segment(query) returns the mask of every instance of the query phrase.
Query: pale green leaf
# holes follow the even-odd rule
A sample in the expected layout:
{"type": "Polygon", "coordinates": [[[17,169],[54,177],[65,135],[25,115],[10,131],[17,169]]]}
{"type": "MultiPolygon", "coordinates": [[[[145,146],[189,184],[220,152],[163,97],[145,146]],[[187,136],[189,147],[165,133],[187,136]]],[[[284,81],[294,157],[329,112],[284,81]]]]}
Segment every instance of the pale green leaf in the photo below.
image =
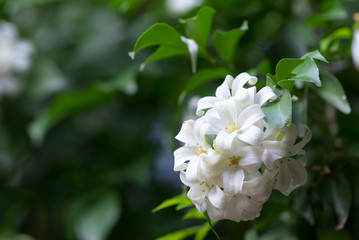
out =
{"type": "Polygon", "coordinates": [[[196,41],[198,45],[205,49],[206,47],[211,28],[213,17],[216,11],[212,8],[207,6],[203,6],[205,7],[200,8],[195,17],[183,20],[182,21],[185,25],[186,33],[186,37],[187,37],[196,41]]]}
{"type": "Polygon", "coordinates": [[[310,52],[302,56],[302,59],[309,58],[315,59],[328,63],[328,62],[321,53],[317,50],[310,52]]]}
{"type": "Polygon", "coordinates": [[[351,112],[351,108],[348,102],[346,95],[342,86],[339,80],[332,74],[326,71],[322,71],[320,75],[323,84],[321,88],[313,88],[314,91],[326,101],[335,107],[342,112],[346,114],[348,114],[351,112]]]}
{"type": "Polygon", "coordinates": [[[213,38],[214,44],[215,47],[217,52],[222,59],[230,63],[233,61],[233,58],[237,44],[242,35],[248,30],[248,25],[247,21],[245,21],[240,28],[235,29],[228,31],[223,31],[217,30],[214,34],[213,38]]]}
{"type": "Polygon", "coordinates": [[[197,232],[195,236],[194,240],[201,240],[205,239],[205,238],[208,234],[208,233],[211,229],[211,227],[209,223],[206,223],[202,225],[197,232]]]}
{"type": "Polygon", "coordinates": [[[166,208],[177,205],[176,206],[176,210],[178,210],[191,206],[193,206],[193,204],[189,198],[185,194],[182,194],[178,195],[166,200],[163,202],[158,206],[152,210],[153,213],[166,208]]]}
{"type": "Polygon", "coordinates": [[[165,45],[161,45],[150,57],[149,56],[146,60],[144,64],[147,64],[156,61],[164,59],[169,57],[181,55],[188,55],[188,50],[186,49],[170,46],[165,45]]]}
{"type": "Polygon", "coordinates": [[[284,88],[283,93],[279,101],[273,102],[268,104],[263,107],[262,108],[265,115],[265,121],[270,125],[276,128],[281,128],[290,124],[292,119],[292,109],[291,96],[288,90],[284,88]]]}
{"type": "Polygon", "coordinates": [[[192,208],[183,216],[183,218],[184,220],[189,219],[206,219],[204,215],[204,214],[199,213],[199,212],[196,207],[192,208]]]}
{"type": "Polygon", "coordinates": [[[136,53],[142,49],[152,46],[161,45],[171,46],[173,48],[178,48],[186,51],[187,49],[186,45],[182,41],[178,32],[171,26],[167,24],[163,23],[157,23],[153,25],[140,36],[136,42],[134,49],[134,53],[136,53]]]}
{"type": "Polygon", "coordinates": [[[109,234],[111,230],[117,221],[120,215],[119,200],[116,194],[109,192],[98,197],[95,201],[83,208],[82,212],[78,215],[75,224],[75,234],[79,240],[105,240],[109,234]]]}
{"type": "Polygon", "coordinates": [[[290,79],[294,80],[314,83],[317,87],[321,87],[322,83],[319,77],[319,70],[316,64],[313,59],[314,58],[306,58],[304,62],[298,65],[292,72],[295,75],[290,79]]]}
{"type": "Polygon", "coordinates": [[[158,238],[155,240],[180,240],[185,239],[190,236],[196,234],[196,233],[199,229],[199,227],[197,226],[195,227],[191,227],[184,229],[176,231],[172,233],[167,234],[164,236],[158,238]]]}

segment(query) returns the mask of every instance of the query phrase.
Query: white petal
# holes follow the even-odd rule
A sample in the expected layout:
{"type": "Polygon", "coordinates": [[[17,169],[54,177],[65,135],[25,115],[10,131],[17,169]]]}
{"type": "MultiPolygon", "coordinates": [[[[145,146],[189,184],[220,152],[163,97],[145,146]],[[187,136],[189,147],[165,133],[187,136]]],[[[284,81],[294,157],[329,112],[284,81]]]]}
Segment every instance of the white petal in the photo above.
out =
{"type": "Polygon", "coordinates": [[[234,99],[230,99],[221,101],[215,103],[215,109],[218,113],[219,116],[225,127],[231,127],[231,126],[227,124],[234,124],[237,117],[237,111],[236,104],[234,99]]]}
{"type": "Polygon", "coordinates": [[[234,79],[232,87],[232,90],[234,93],[237,92],[238,89],[243,87],[247,82],[251,85],[257,84],[256,83],[258,79],[257,78],[257,77],[249,75],[248,73],[244,72],[240,74],[234,79]]]}
{"type": "Polygon", "coordinates": [[[353,63],[357,70],[359,71],[359,30],[357,29],[355,29],[353,33],[352,47],[351,51],[352,53],[353,63]]]}
{"type": "Polygon", "coordinates": [[[274,189],[276,189],[283,193],[285,195],[289,195],[287,194],[286,194],[290,187],[291,183],[291,177],[290,172],[288,168],[287,164],[283,163],[280,167],[279,173],[276,180],[276,185],[275,183],[274,189]]]}
{"type": "Polygon", "coordinates": [[[236,169],[228,168],[223,174],[223,184],[224,192],[226,193],[233,194],[237,194],[241,192],[243,184],[244,177],[244,173],[242,169],[236,169]]]}
{"type": "Polygon", "coordinates": [[[251,125],[253,126],[248,127],[243,133],[238,135],[238,138],[243,141],[247,143],[255,146],[259,145],[259,142],[262,138],[263,134],[263,130],[257,127],[258,126],[251,125]]]}
{"type": "Polygon", "coordinates": [[[194,137],[196,140],[200,145],[202,147],[206,150],[206,149],[210,148],[210,145],[207,143],[206,136],[208,130],[211,126],[208,122],[207,123],[203,117],[198,119],[197,119],[194,125],[193,129],[194,133],[194,137]]]}
{"type": "Polygon", "coordinates": [[[228,164],[228,162],[224,160],[220,154],[209,148],[208,153],[208,154],[203,156],[201,161],[200,164],[200,168],[202,172],[206,177],[206,181],[208,181],[214,177],[220,175],[227,168],[228,164]]]}
{"type": "Polygon", "coordinates": [[[181,128],[180,131],[175,138],[180,141],[184,143],[191,144],[195,144],[196,141],[195,141],[194,137],[193,128],[195,121],[193,120],[188,120],[183,123],[181,128]]]}
{"type": "Polygon", "coordinates": [[[179,148],[178,149],[174,151],[174,171],[180,171],[184,170],[187,166],[187,162],[186,164],[185,162],[194,158],[197,157],[192,147],[185,147],[187,146],[179,148]]]}
{"type": "Polygon", "coordinates": [[[261,158],[266,168],[269,168],[267,169],[272,170],[275,166],[275,161],[283,157],[284,156],[277,155],[272,152],[266,148],[263,151],[262,156],[261,158]]]}
{"type": "Polygon", "coordinates": [[[203,183],[202,185],[198,184],[199,185],[192,186],[188,192],[187,195],[196,206],[199,212],[202,213],[206,210],[206,205],[205,198],[208,191],[207,190],[203,183]]]}
{"type": "Polygon", "coordinates": [[[244,182],[242,191],[243,195],[250,196],[252,200],[253,199],[254,199],[258,201],[266,201],[269,197],[271,193],[271,186],[268,181],[264,177],[259,174],[259,176],[251,180],[245,181],[244,182]]]}
{"type": "Polygon", "coordinates": [[[223,208],[219,209],[213,206],[210,201],[207,200],[207,211],[208,215],[212,222],[213,221],[217,221],[225,218],[224,216],[225,212],[223,208]]]}
{"type": "Polygon", "coordinates": [[[292,147],[290,150],[289,156],[293,156],[299,153],[303,148],[310,140],[312,136],[312,133],[310,129],[308,128],[307,127],[307,132],[303,139],[292,147]]]}
{"type": "Polygon", "coordinates": [[[216,185],[213,187],[212,187],[207,196],[209,201],[211,202],[211,204],[217,208],[222,208],[225,204],[225,195],[223,191],[216,185]]]}
{"type": "Polygon", "coordinates": [[[186,38],[187,37],[181,36],[181,40],[185,43],[187,44],[188,50],[190,54],[191,61],[192,67],[192,72],[194,73],[196,72],[197,58],[198,50],[198,46],[196,42],[194,40],[186,38]]]}
{"type": "Polygon", "coordinates": [[[288,168],[291,174],[292,178],[292,184],[295,189],[298,186],[302,185],[306,182],[307,178],[307,173],[305,168],[296,160],[292,158],[290,158],[287,164],[288,164],[288,168]]]}
{"type": "Polygon", "coordinates": [[[252,105],[243,110],[238,116],[237,122],[237,126],[240,126],[240,130],[243,130],[254,124],[265,116],[262,110],[259,105],[255,104],[256,105],[252,105]]]}
{"type": "Polygon", "coordinates": [[[222,131],[217,134],[215,141],[216,146],[220,153],[226,153],[232,150],[232,144],[235,139],[237,134],[235,132],[231,133],[230,133],[225,130],[222,131]]]}
{"type": "Polygon", "coordinates": [[[259,91],[258,92],[255,97],[256,98],[255,102],[261,106],[265,103],[270,100],[274,101],[277,97],[276,95],[270,87],[266,86],[259,91]]]}
{"type": "Polygon", "coordinates": [[[198,172],[198,168],[199,158],[198,156],[195,158],[191,159],[191,160],[188,164],[186,172],[186,177],[188,181],[195,181],[199,179],[198,172]]]}
{"type": "Polygon", "coordinates": [[[228,75],[227,75],[224,81],[216,90],[216,97],[220,100],[222,100],[227,99],[231,97],[230,87],[232,86],[233,78],[232,76],[228,75]]]}
{"type": "Polygon", "coordinates": [[[209,96],[208,97],[204,97],[200,99],[197,103],[197,109],[196,113],[198,116],[202,116],[204,113],[205,112],[202,110],[208,109],[214,107],[214,103],[219,100],[215,97],[209,96]]]}

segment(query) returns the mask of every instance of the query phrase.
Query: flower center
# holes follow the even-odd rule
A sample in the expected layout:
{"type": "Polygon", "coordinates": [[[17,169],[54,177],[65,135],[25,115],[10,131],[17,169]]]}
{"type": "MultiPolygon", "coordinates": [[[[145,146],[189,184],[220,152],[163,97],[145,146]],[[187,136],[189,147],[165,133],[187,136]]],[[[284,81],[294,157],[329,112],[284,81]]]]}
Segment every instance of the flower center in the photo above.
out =
{"type": "Polygon", "coordinates": [[[198,150],[197,155],[199,155],[203,153],[208,153],[204,150],[203,149],[201,146],[198,150]]]}
{"type": "Polygon", "coordinates": [[[238,165],[239,159],[234,157],[230,160],[230,164],[236,166],[238,165]]]}
{"type": "Polygon", "coordinates": [[[230,131],[228,132],[232,132],[231,133],[235,131],[237,129],[233,126],[228,129],[230,131]]]}

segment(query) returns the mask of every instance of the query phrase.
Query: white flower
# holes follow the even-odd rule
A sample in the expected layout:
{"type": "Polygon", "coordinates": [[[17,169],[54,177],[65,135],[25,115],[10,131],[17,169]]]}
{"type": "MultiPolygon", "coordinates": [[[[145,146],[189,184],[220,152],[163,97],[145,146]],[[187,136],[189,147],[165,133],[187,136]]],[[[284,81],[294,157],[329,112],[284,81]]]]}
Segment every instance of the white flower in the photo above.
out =
{"type": "Polygon", "coordinates": [[[359,71],[359,13],[355,13],[353,17],[355,22],[354,24],[353,37],[352,41],[351,50],[352,55],[353,63],[357,70],[359,71]]]}
{"type": "Polygon", "coordinates": [[[18,39],[18,32],[17,28],[14,24],[2,21],[0,24],[0,95],[5,94],[10,94],[16,92],[19,88],[19,84],[13,76],[14,72],[23,72],[27,70],[31,64],[30,57],[33,51],[33,46],[29,42],[18,39]]]}
{"type": "Polygon", "coordinates": [[[263,87],[257,94],[255,86],[248,89],[243,87],[247,83],[253,85],[257,83],[257,78],[245,72],[238,75],[234,80],[232,76],[227,75],[223,83],[217,89],[214,97],[205,97],[199,100],[198,102],[196,114],[201,117],[204,113],[204,110],[214,107],[214,103],[223,100],[233,97],[239,98],[243,103],[252,104],[256,103],[261,106],[269,100],[275,100],[276,96],[272,89],[268,87],[263,87]]]}
{"type": "Polygon", "coordinates": [[[216,89],[216,96],[203,98],[198,101],[197,112],[201,117],[195,121],[191,120],[185,121],[179,133],[176,138],[185,144],[174,152],[175,163],[174,170],[180,172],[181,181],[190,188],[187,195],[202,214],[206,209],[209,216],[214,222],[221,219],[229,219],[234,221],[251,220],[259,216],[262,206],[270,196],[272,189],[276,189],[287,195],[296,188],[306,182],[305,157],[304,145],[311,139],[309,128],[305,137],[296,144],[297,129],[294,124],[281,128],[273,128],[264,121],[264,114],[261,107],[267,102],[275,99],[276,95],[270,87],[263,87],[258,93],[256,87],[245,88],[245,84],[256,84],[257,78],[243,72],[235,78],[227,76],[223,84],[216,89]]]}
{"type": "Polygon", "coordinates": [[[186,13],[192,9],[196,7],[201,5],[203,1],[201,0],[167,0],[166,2],[166,6],[168,10],[172,13],[174,13],[180,15],[186,13]]]}

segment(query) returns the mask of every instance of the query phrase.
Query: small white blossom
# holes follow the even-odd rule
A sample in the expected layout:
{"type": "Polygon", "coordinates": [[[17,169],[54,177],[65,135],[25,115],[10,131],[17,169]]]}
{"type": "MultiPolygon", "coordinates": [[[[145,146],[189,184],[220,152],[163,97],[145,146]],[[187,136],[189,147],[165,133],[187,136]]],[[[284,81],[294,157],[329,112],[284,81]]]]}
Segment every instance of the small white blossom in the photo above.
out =
{"type": "Polygon", "coordinates": [[[34,51],[33,47],[29,42],[18,39],[18,32],[17,27],[13,24],[8,22],[2,21],[0,24],[0,95],[6,94],[10,94],[14,93],[19,90],[20,84],[17,79],[13,76],[15,72],[16,73],[20,73],[26,71],[30,66],[31,62],[30,57],[33,51],[34,51]]]}
{"type": "Polygon", "coordinates": [[[308,128],[306,136],[297,143],[297,129],[294,124],[281,128],[273,128],[264,121],[264,114],[261,107],[269,101],[276,99],[276,95],[271,88],[265,87],[258,91],[255,86],[247,88],[246,83],[252,85],[257,82],[257,78],[246,73],[242,73],[235,78],[227,76],[222,84],[216,89],[216,96],[202,98],[197,103],[197,114],[202,116],[195,121],[189,120],[184,122],[180,131],[176,138],[185,144],[174,152],[174,171],[180,171],[181,181],[190,188],[187,195],[202,214],[205,210],[213,221],[228,219],[235,221],[251,220],[259,216],[262,206],[270,196],[272,189],[276,189],[287,195],[296,188],[306,182],[305,157],[304,146],[312,137],[308,128]]]}

